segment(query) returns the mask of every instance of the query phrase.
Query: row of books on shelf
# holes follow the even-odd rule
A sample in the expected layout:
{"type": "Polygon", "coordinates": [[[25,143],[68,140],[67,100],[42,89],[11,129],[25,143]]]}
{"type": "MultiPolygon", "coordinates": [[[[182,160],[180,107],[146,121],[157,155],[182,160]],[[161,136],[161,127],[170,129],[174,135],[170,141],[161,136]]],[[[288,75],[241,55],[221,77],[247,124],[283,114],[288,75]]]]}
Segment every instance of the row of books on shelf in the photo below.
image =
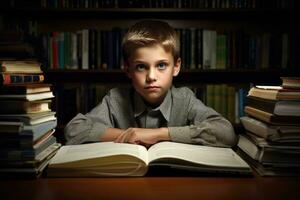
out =
{"type": "Polygon", "coordinates": [[[248,91],[248,87],[238,87],[233,85],[223,84],[209,84],[205,86],[203,97],[198,96],[198,98],[202,99],[205,104],[210,107],[214,108],[215,110],[234,124],[236,124],[240,123],[240,117],[244,116],[244,108],[246,96],[248,91]]]}
{"type": "Polygon", "coordinates": [[[243,158],[262,176],[292,176],[300,174],[300,90],[300,77],[295,78],[287,77],[282,77],[283,82],[282,86],[273,86],[255,87],[251,88],[247,97],[245,112],[247,116],[242,117],[241,121],[246,130],[245,134],[240,135],[240,138],[238,144],[238,151],[243,158]]]}
{"type": "MultiPolygon", "coordinates": [[[[275,34],[266,33],[256,34],[249,34],[242,30],[220,32],[215,30],[192,28],[190,29],[176,29],[180,40],[182,67],[185,69],[217,69],[240,68],[258,69],[259,68],[286,68],[298,63],[297,52],[299,52],[299,46],[297,46],[299,39],[296,34],[281,33],[275,34]]],[[[126,30],[119,28],[114,28],[110,30],[86,29],[74,32],[53,32],[42,37],[45,51],[45,56],[48,61],[47,65],[52,69],[121,69],[123,65],[122,58],[121,42],[126,30]]]]}
{"type": "Polygon", "coordinates": [[[28,7],[30,6],[46,8],[271,8],[293,8],[296,4],[296,0],[279,0],[275,1],[265,0],[208,0],[62,0],[64,1],[58,0],[49,1],[43,0],[33,0],[24,2],[20,0],[13,0],[8,6],[15,7],[28,7]]]}
{"type": "Polygon", "coordinates": [[[109,31],[105,30],[98,30],[86,29],[75,32],[55,32],[45,35],[43,39],[46,60],[48,61],[47,66],[53,69],[115,69],[120,69],[122,64],[121,63],[122,54],[121,49],[121,41],[122,37],[125,33],[125,30],[116,28],[109,31]]]}
{"type": "Polygon", "coordinates": [[[39,76],[43,76],[40,65],[37,61],[14,61],[10,60],[1,62],[0,72],[4,80],[0,86],[0,158],[1,162],[0,167],[0,177],[18,177],[20,178],[29,177],[33,178],[38,177],[43,173],[50,160],[59,148],[60,145],[54,136],[55,129],[57,125],[57,119],[50,105],[54,96],[52,90],[52,86],[43,82],[43,80],[35,82],[24,80],[20,82],[6,77],[12,77],[19,74],[30,77],[35,75],[39,76]],[[15,64],[16,69],[9,64],[15,64]]]}

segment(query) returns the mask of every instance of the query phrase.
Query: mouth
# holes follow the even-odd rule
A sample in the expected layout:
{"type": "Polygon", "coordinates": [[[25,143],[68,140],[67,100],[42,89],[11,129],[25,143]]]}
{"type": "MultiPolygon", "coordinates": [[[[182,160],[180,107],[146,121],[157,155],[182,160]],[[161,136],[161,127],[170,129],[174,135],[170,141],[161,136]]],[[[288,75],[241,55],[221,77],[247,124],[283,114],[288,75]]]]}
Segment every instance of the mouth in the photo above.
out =
{"type": "Polygon", "coordinates": [[[158,86],[148,86],[144,88],[149,91],[155,91],[161,88],[158,86]]]}

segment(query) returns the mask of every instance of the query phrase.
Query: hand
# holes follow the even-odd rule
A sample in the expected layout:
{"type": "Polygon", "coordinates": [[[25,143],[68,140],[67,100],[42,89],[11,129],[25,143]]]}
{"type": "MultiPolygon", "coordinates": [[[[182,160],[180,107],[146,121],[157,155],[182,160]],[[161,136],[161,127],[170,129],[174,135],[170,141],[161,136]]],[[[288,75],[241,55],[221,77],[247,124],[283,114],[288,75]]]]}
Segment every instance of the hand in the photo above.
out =
{"type": "Polygon", "coordinates": [[[140,144],[145,146],[149,146],[158,142],[162,140],[169,140],[169,136],[168,129],[166,128],[149,129],[143,128],[129,128],[124,131],[116,138],[115,142],[120,143],[125,143],[140,144]]]}

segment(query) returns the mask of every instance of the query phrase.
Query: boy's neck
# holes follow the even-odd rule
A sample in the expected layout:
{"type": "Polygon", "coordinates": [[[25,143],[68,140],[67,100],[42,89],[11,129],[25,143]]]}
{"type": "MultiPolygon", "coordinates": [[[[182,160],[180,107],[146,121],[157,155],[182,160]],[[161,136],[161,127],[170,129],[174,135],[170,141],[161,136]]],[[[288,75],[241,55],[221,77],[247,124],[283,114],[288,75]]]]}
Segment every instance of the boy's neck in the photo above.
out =
{"type": "Polygon", "coordinates": [[[151,108],[154,109],[158,108],[161,104],[163,101],[162,102],[153,104],[148,102],[144,99],[143,100],[146,106],[151,108]]]}

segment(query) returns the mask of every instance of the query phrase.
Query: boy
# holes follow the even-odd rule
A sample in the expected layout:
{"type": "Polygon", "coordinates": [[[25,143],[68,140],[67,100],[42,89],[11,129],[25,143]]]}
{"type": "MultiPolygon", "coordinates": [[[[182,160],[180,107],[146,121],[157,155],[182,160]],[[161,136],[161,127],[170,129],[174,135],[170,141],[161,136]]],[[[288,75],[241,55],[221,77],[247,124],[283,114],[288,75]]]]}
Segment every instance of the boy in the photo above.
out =
{"type": "Polygon", "coordinates": [[[108,141],[113,141],[121,143],[131,143],[149,146],[157,142],[170,140],[176,142],[216,146],[224,146],[229,147],[234,145],[236,141],[236,137],[231,124],[211,108],[205,106],[201,101],[197,99],[192,91],[187,88],[176,88],[172,86],[173,77],[177,76],[180,70],[181,62],[179,55],[179,42],[174,29],[164,22],[158,21],[145,20],[137,23],[130,28],[123,40],[123,51],[125,70],[132,83],[133,88],[129,90],[123,90],[116,88],[109,91],[100,104],[96,106],[93,110],[85,115],[79,114],[69,122],[65,129],[65,135],[67,140],[67,144],[76,144],[85,142],[108,141]]]}

